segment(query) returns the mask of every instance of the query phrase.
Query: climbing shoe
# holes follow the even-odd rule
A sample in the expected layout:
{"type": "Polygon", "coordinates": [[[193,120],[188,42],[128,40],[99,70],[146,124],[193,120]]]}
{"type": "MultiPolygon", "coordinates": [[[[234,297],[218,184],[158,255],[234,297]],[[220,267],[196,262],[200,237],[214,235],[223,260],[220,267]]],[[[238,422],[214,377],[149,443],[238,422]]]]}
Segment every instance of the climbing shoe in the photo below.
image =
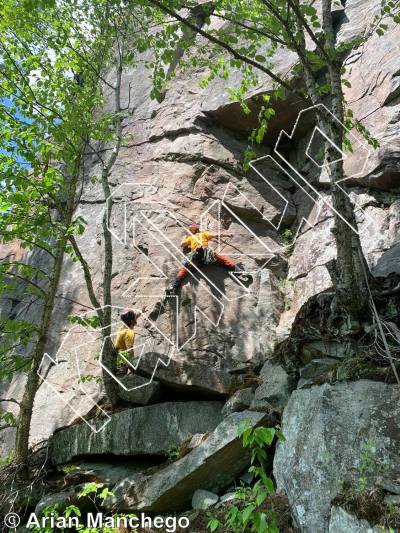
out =
{"type": "Polygon", "coordinates": [[[250,273],[243,271],[238,271],[236,272],[232,272],[232,275],[241,281],[247,281],[245,282],[252,281],[253,277],[250,273]]]}

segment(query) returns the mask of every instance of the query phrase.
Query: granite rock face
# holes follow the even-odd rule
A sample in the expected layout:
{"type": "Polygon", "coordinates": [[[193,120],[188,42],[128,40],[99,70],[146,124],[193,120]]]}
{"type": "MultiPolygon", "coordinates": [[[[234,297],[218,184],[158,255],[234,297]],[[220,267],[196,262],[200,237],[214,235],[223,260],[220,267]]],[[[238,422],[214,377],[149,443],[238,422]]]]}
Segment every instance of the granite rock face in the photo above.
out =
{"type": "MultiPolygon", "coordinates": [[[[244,364],[255,365],[264,361],[277,341],[287,336],[299,310],[312,297],[332,287],[325,263],[336,255],[332,234],[332,216],[328,208],[314,203],[272,159],[265,159],[245,175],[241,166],[249,132],[254,125],[258,110],[254,96],[272,91],[272,83],[263,76],[248,96],[252,114],[244,116],[238,103],[231,101],[227,87],[238,83],[239,78],[214,79],[204,91],[197,85],[205,72],[178,73],[161,103],[150,98],[151,82],[149,72],[141,65],[127,70],[122,81],[123,105],[127,105],[131,89],[131,107],[123,123],[124,143],[110,178],[115,202],[111,223],[114,232],[113,313],[113,337],[120,326],[118,315],[121,308],[146,306],[151,311],[183,260],[178,247],[189,223],[200,222],[210,231],[229,230],[235,237],[222,240],[215,248],[253,273],[253,281],[247,285],[239,284],[222,267],[210,266],[185,281],[178,306],[173,299],[151,320],[141,320],[137,326],[135,354],[158,353],[163,367],[171,360],[214,376],[220,395],[229,395],[226,376],[244,364]],[[287,243],[282,235],[289,228],[295,238],[292,255],[285,257],[287,243]],[[282,280],[288,280],[286,295],[281,289],[282,280]]],[[[374,32],[363,46],[353,51],[346,61],[351,88],[345,88],[347,101],[357,117],[382,144],[364,163],[365,150],[357,150],[345,161],[347,175],[352,177],[352,197],[363,209],[358,218],[362,242],[373,274],[380,275],[398,267],[397,233],[400,226],[399,203],[388,190],[398,184],[400,106],[398,87],[400,64],[398,49],[399,27],[389,26],[387,34],[380,39],[374,32]]],[[[47,347],[50,388],[44,383],[37,392],[30,440],[37,442],[49,437],[57,428],[70,424],[78,414],[86,415],[103,396],[97,380],[80,382],[82,376],[100,377],[98,358],[101,348],[100,336],[93,331],[71,330],[66,316],[85,313],[90,306],[80,266],[66,259],[51,338],[47,347]]],[[[93,274],[95,289],[99,289],[102,262],[101,219],[105,205],[100,186],[89,179],[99,174],[101,164],[93,153],[86,155],[86,180],[77,213],[90,223],[79,240],[93,274]]],[[[379,11],[379,0],[350,0],[334,14],[339,39],[347,41],[366,32],[371,15],[379,11]]],[[[305,152],[314,128],[306,123],[300,140],[296,139],[287,157],[319,191],[321,199],[330,199],[323,173],[316,171],[305,152]]],[[[269,155],[281,129],[291,131],[300,109],[299,103],[290,98],[279,103],[269,136],[257,155],[269,155]]],[[[172,387],[190,393],[214,394],[213,379],[191,381],[182,371],[178,376],[162,378],[172,387]]],[[[2,317],[12,313],[22,319],[36,320],[38,309],[18,300],[2,304],[2,317]]],[[[295,63],[295,56],[280,48],[271,59],[279,72],[287,74],[295,63]]],[[[24,380],[22,376],[10,385],[4,384],[5,396],[20,397],[24,380]]],[[[29,259],[46,269],[46,257],[36,252],[29,259]]],[[[1,434],[5,449],[11,449],[12,429],[1,434]]],[[[13,250],[1,250],[1,256],[26,254],[15,245],[13,250]]],[[[106,107],[112,105],[105,88],[106,107]]],[[[115,75],[111,70],[107,78],[111,83],[115,75]]],[[[143,371],[149,371],[143,358],[143,371]]]]}
{"type": "Polygon", "coordinates": [[[209,491],[201,490],[196,490],[192,498],[192,505],[193,509],[206,510],[215,505],[219,501],[219,496],[209,491]]]}
{"type": "Polygon", "coordinates": [[[120,396],[122,399],[133,404],[144,405],[151,403],[155,403],[155,401],[159,400],[161,395],[161,387],[160,382],[153,380],[150,384],[147,379],[140,376],[131,374],[123,377],[121,377],[120,396]]]}
{"type": "Polygon", "coordinates": [[[340,384],[316,386],[309,389],[294,391],[283,413],[282,430],[287,440],[278,444],[274,460],[274,474],[278,488],[283,490],[287,495],[295,518],[301,530],[306,533],[326,533],[328,526],[332,499],[340,492],[343,482],[356,483],[362,478],[363,458],[367,453],[375,466],[376,476],[383,471],[388,478],[395,479],[400,475],[400,461],[398,450],[400,439],[399,407],[400,393],[398,386],[365,380],[340,384]]]}
{"type": "Polygon", "coordinates": [[[238,412],[243,411],[250,407],[254,397],[254,393],[252,388],[245,388],[237,391],[230,397],[224,406],[223,411],[224,417],[234,412],[238,412]]]}

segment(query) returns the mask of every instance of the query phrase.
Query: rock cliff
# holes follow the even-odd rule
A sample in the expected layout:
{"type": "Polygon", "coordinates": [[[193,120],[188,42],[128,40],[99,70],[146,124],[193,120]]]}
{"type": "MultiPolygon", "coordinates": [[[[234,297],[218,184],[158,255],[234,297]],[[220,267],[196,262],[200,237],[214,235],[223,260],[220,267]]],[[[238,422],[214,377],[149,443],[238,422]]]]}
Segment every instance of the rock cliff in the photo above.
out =
{"type": "MultiPolygon", "coordinates": [[[[307,157],[307,147],[314,134],[313,120],[304,113],[297,124],[301,103],[291,99],[281,103],[265,144],[260,147],[258,157],[271,155],[281,129],[296,135],[282,149],[288,162],[301,171],[318,194],[313,196],[271,157],[261,160],[245,174],[241,165],[254,115],[243,116],[238,103],[231,101],[226,87],[235,80],[213,80],[205,90],[198,88],[204,71],[178,72],[161,103],[150,99],[151,83],[147,69],[140,66],[125,73],[122,90],[126,104],[131,90],[129,115],[124,122],[124,143],[111,177],[114,203],[112,223],[114,253],[113,292],[113,336],[119,327],[119,311],[126,307],[153,309],[180,266],[179,244],[189,223],[198,222],[211,231],[228,231],[235,236],[222,239],[216,251],[239,263],[253,275],[249,283],[240,283],[219,266],[210,266],[185,280],[179,302],[172,296],[152,321],[140,319],[135,346],[140,376],[120,380],[124,398],[130,404],[125,411],[112,414],[104,431],[88,426],[79,417],[90,420],[95,405],[102,402],[104,392],[96,380],[81,383],[80,376],[99,376],[100,335],[89,327],[71,326],[67,315],[91,314],[81,267],[68,259],[65,264],[47,353],[58,362],[49,367],[47,382],[40,387],[35,404],[30,442],[34,443],[51,438],[51,459],[57,465],[81,459],[83,469],[105,480],[115,468],[114,457],[125,457],[127,470],[113,477],[115,500],[122,510],[179,511],[188,507],[196,488],[224,493],[249,461],[237,440],[236,425],[249,418],[254,425],[274,423],[271,408],[283,412],[282,428],[287,440],[278,446],[273,467],[278,488],[287,494],[297,526],[306,533],[339,532],[350,515],[335,507],[330,524],[331,502],[337,490],[326,469],[335,462],[344,471],[357,471],[363,443],[373,440],[390,477],[400,477],[400,464],[396,455],[400,438],[397,385],[365,380],[330,385],[321,383],[331,380],[346,355],[354,353],[347,341],[327,340],[303,325],[310,305],[329,294],[332,284],[325,264],[336,256],[325,173],[307,157]],[[186,455],[154,472],[171,451],[201,433],[186,455]],[[300,329],[303,335],[295,353],[277,357],[277,348],[293,341],[300,329]]],[[[400,28],[392,26],[383,38],[374,34],[346,59],[347,77],[346,100],[356,116],[380,142],[380,148],[369,152],[362,144],[345,161],[352,199],[358,207],[357,218],[363,249],[373,275],[380,278],[400,273],[400,200],[399,191],[400,161],[400,28]]],[[[85,163],[85,183],[76,212],[88,222],[79,241],[94,276],[96,289],[100,289],[102,257],[101,220],[106,204],[96,178],[101,170],[96,154],[88,152],[85,163]]],[[[343,42],[365,33],[371,16],[379,9],[379,0],[347,0],[337,19],[337,31],[343,42]]],[[[1,311],[34,320],[36,309],[15,301],[12,307],[1,311]]],[[[296,58],[281,49],[273,59],[279,71],[288,72],[296,58]]],[[[248,98],[256,110],[256,96],[272,90],[264,79],[248,98]]],[[[24,385],[21,377],[10,385],[7,394],[18,398],[24,385]]],[[[1,435],[4,452],[12,448],[12,431],[1,435]]],[[[37,253],[34,260],[42,264],[45,260],[37,253]]]]}

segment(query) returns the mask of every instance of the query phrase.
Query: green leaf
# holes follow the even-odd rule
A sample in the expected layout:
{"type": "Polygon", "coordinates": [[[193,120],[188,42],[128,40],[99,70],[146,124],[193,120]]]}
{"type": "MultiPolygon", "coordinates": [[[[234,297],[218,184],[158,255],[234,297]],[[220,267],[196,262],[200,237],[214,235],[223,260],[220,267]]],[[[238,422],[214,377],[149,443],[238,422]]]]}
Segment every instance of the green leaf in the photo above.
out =
{"type": "Polygon", "coordinates": [[[99,488],[105,486],[101,483],[91,482],[85,484],[82,490],[78,495],[78,498],[82,498],[89,495],[90,494],[97,494],[99,488]]]}
{"type": "Polygon", "coordinates": [[[71,505],[67,507],[64,512],[64,516],[67,518],[71,516],[73,514],[79,517],[81,517],[81,512],[79,508],[73,505],[71,505]]]}
{"type": "Polygon", "coordinates": [[[265,63],[266,59],[264,56],[260,55],[256,55],[255,58],[255,60],[261,63],[265,63]]]}
{"type": "Polygon", "coordinates": [[[207,527],[211,532],[212,533],[217,530],[220,526],[221,525],[220,521],[216,518],[211,518],[207,524],[207,527]]]}
{"type": "Polygon", "coordinates": [[[243,524],[246,524],[256,507],[254,504],[248,504],[250,505],[246,506],[242,513],[242,518],[243,524]]]}
{"type": "Polygon", "coordinates": [[[241,421],[238,426],[237,431],[238,436],[241,437],[246,430],[248,429],[251,423],[252,422],[248,419],[241,421]]]}

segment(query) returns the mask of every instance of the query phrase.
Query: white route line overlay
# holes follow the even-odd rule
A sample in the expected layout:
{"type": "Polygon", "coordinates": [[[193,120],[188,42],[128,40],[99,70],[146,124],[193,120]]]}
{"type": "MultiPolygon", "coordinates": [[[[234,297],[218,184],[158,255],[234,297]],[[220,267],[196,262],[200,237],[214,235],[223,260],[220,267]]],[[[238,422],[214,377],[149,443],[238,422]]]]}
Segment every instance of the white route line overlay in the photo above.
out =
{"type": "MultiPolygon", "coordinates": [[[[364,169],[370,155],[370,150],[353,135],[344,124],[337,119],[322,103],[300,111],[290,134],[281,130],[273,152],[286,164],[296,177],[288,171],[273,157],[269,155],[252,160],[249,165],[256,173],[282,200],[285,204],[278,223],[274,224],[235,185],[229,182],[225,189],[222,200],[217,200],[206,209],[200,217],[200,228],[204,227],[204,220],[210,210],[217,205],[218,212],[217,228],[219,236],[221,220],[220,215],[222,207],[257,240],[266,251],[266,262],[251,274],[257,275],[275,255],[282,253],[288,245],[271,250],[227,204],[225,200],[229,187],[233,187],[258,213],[262,220],[279,232],[289,202],[263,174],[255,167],[256,163],[269,158],[283,172],[311,199],[318,208],[314,224],[303,217],[300,223],[294,240],[296,240],[304,223],[312,228],[318,221],[324,203],[358,234],[358,229],[350,225],[333,207],[277,149],[283,135],[291,139],[303,114],[321,106],[342,126],[349,136],[367,151],[362,170],[341,180],[346,180],[359,174],[364,169]],[[316,199],[311,195],[306,186],[316,195],[316,199]]],[[[186,228],[178,219],[166,202],[144,201],[138,202],[134,198],[131,203],[142,206],[160,204],[164,207],[158,210],[148,209],[141,211],[131,219],[134,236],[137,223],[148,232],[150,227],[152,236],[174,260],[181,264],[184,254],[155,224],[144,212],[149,212],[153,215],[158,212],[161,222],[166,215],[172,217],[177,225],[187,232],[186,228]],[[162,235],[168,243],[168,247],[157,236],[162,235]]],[[[173,349],[166,361],[158,357],[148,382],[129,388],[104,365],[101,357],[98,365],[105,371],[127,392],[144,387],[152,382],[159,366],[168,367],[174,353],[181,351],[196,335],[197,327],[197,313],[201,313],[214,327],[218,327],[225,307],[223,302],[211,293],[213,297],[221,306],[221,312],[214,322],[196,305],[194,311],[194,334],[180,346],[178,335],[179,316],[177,296],[175,297],[176,313],[176,339],[171,339],[160,330],[153,321],[143,316],[150,324],[173,349]]],[[[87,347],[86,343],[74,347],[77,372],[79,385],[87,400],[97,407],[104,416],[104,422],[97,427],[84,418],[79,409],[64,398],[41,371],[43,362],[38,372],[44,383],[52,389],[74,413],[86,423],[95,434],[102,431],[112,418],[83,390],[79,352],[78,348],[87,347]]],[[[139,277],[123,293],[124,298],[142,280],[151,279],[167,280],[167,276],[160,267],[141,250],[134,238],[132,246],[145,257],[161,275],[157,278],[139,277]]],[[[334,163],[319,165],[309,154],[316,131],[335,147],[341,156],[337,161],[344,160],[347,156],[316,125],[304,153],[315,165],[321,169],[334,163]]],[[[156,185],[149,183],[133,183],[125,182],[117,187],[106,201],[107,211],[111,200],[115,204],[115,199],[124,187],[133,188],[149,187],[156,191],[156,185]]],[[[189,261],[195,271],[200,272],[203,289],[210,291],[203,279],[217,291],[224,300],[232,301],[238,298],[230,299],[193,263],[189,261]]],[[[127,236],[128,232],[126,201],[124,203],[123,239],[108,225],[109,231],[118,242],[126,246],[128,242],[127,236]]],[[[54,365],[62,364],[58,357],[67,338],[76,326],[73,326],[67,333],[54,359],[46,352],[43,359],[54,365]]],[[[145,348],[148,341],[134,347],[142,349],[135,365],[123,355],[121,356],[134,371],[138,368],[143,357],[145,348]]],[[[98,341],[98,335],[101,330],[92,328],[88,323],[88,332],[96,333],[95,343],[98,341]]],[[[249,295],[251,291],[235,278],[246,292],[237,298],[249,295]]],[[[145,298],[158,298],[162,295],[140,295],[145,298]]],[[[91,313],[96,313],[96,309],[80,315],[81,318],[91,313]]],[[[357,206],[364,214],[366,220],[370,218],[361,207],[357,206]]],[[[347,192],[337,183],[336,184],[347,196],[351,199],[347,192]]],[[[119,306],[110,306],[119,310],[124,309],[119,306]]],[[[105,338],[100,352],[102,357],[105,338]]],[[[220,242],[218,238],[218,252],[220,247],[220,242]]],[[[188,272],[193,278],[195,273],[188,272]]]]}

